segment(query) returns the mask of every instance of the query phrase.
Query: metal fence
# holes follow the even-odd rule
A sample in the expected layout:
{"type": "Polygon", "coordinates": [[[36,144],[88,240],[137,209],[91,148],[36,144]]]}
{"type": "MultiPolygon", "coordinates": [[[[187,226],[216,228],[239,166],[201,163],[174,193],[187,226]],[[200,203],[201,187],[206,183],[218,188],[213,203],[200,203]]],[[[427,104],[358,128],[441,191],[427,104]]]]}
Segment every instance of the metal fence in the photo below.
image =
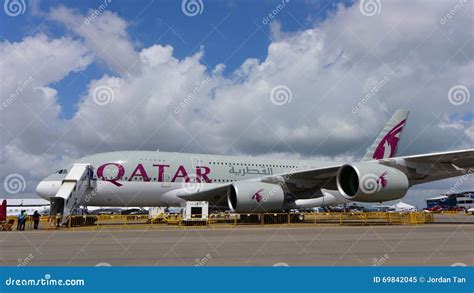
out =
{"type": "MultiPolygon", "coordinates": [[[[152,218],[147,215],[94,215],[72,216],[67,220],[67,225],[59,226],[60,219],[55,217],[42,216],[39,225],[39,229],[80,228],[98,228],[103,227],[112,228],[157,227],[175,226],[180,227],[199,226],[214,227],[237,226],[264,225],[323,225],[327,224],[332,225],[409,225],[430,223],[434,222],[434,217],[433,213],[420,212],[407,212],[403,213],[393,212],[360,212],[356,213],[265,213],[231,214],[227,213],[215,214],[209,214],[206,219],[201,219],[198,214],[197,217],[190,220],[185,220],[180,214],[162,214],[152,218]]],[[[17,230],[17,222],[16,217],[9,217],[5,223],[12,223],[10,230],[17,230]]],[[[33,220],[29,216],[25,225],[25,230],[33,230],[33,220]]],[[[2,230],[9,230],[7,224],[7,228],[2,230]]]]}

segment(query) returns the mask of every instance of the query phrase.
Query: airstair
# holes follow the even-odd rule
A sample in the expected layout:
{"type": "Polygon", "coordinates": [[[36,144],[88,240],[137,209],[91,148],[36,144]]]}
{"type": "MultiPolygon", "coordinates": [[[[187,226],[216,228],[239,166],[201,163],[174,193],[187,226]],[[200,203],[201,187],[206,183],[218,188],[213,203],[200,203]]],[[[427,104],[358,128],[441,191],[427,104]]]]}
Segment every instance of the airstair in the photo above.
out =
{"type": "Polygon", "coordinates": [[[65,224],[69,219],[70,215],[74,214],[77,208],[84,203],[86,194],[92,191],[96,186],[96,182],[93,177],[93,167],[89,164],[75,163],[63,181],[60,188],[55,196],[50,199],[51,203],[50,216],[56,217],[61,224],[65,224]]]}

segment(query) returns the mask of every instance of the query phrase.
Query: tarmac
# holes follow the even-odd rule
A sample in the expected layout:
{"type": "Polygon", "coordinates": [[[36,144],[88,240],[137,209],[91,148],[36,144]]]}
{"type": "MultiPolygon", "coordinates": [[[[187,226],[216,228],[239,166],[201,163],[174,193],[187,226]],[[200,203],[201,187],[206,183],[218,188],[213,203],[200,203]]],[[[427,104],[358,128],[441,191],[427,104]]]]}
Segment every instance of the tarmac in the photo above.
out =
{"type": "Polygon", "coordinates": [[[420,225],[394,226],[341,226],[333,225],[311,226],[243,226],[220,228],[204,228],[198,227],[154,229],[111,229],[106,227],[91,231],[79,230],[23,231],[0,232],[0,263],[5,266],[121,266],[130,265],[161,266],[383,266],[431,266],[474,265],[474,216],[447,216],[435,217],[437,223],[420,225]]]}

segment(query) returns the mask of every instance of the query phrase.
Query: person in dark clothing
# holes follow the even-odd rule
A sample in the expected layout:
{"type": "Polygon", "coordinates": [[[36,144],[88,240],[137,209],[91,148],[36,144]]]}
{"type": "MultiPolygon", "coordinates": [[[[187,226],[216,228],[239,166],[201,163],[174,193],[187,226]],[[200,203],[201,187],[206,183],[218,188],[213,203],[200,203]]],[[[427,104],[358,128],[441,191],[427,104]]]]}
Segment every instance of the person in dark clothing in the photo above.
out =
{"type": "Polygon", "coordinates": [[[40,213],[39,215],[38,211],[35,211],[33,215],[34,227],[35,230],[38,229],[40,218],[40,213]]]}
{"type": "Polygon", "coordinates": [[[27,212],[25,211],[27,210],[23,210],[22,213],[22,220],[21,229],[19,230],[24,231],[25,229],[26,223],[28,216],[27,212]]]}
{"type": "Polygon", "coordinates": [[[17,222],[18,220],[17,225],[17,230],[20,231],[21,231],[21,227],[23,219],[23,211],[20,211],[19,215],[18,213],[17,222]]]}

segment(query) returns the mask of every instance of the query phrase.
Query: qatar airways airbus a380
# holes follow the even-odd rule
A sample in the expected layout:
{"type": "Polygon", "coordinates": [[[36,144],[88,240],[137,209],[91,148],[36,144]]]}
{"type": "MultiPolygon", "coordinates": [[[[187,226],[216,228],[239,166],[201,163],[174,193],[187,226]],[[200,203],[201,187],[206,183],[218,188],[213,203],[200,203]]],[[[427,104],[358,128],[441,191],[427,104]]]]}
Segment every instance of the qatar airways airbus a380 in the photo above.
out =
{"type": "Polygon", "coordinates": [[[315,161],[266,159],[245,157],[142,151],[130,151],[103,153],[84,157],[72,165],[58,171],[42,180],[37,187],[37,195],[51,201],[51,212],[67,215],[79,206],[179,206],[189,200],[208,201],[212,206],[238,212],[269,212],[311,207],[334,205],[353,201],[366,202],[380,202],[402,198],[411,186],[442,179],[471,173],[474,166],[474,149],[409,156],[396,157],[397,146],[408,115],[407,110],[398,110],[387,123],[364,157],[362,161],[328,165],[315,161]]]}

